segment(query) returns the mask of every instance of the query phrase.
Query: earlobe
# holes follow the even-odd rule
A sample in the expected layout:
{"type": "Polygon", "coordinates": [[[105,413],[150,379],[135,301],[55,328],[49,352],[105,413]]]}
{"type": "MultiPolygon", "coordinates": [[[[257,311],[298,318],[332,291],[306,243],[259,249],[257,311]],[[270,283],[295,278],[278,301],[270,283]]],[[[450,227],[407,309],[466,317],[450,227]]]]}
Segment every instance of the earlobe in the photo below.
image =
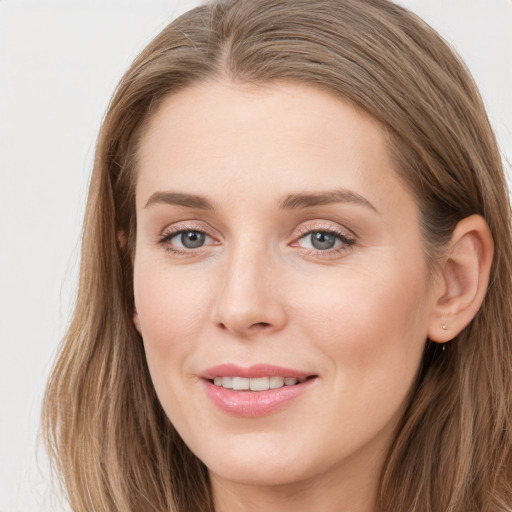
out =
{"type": "Polygon", "coordinates": [[[427,336],[433,341],[443,343],[452,339],[466,327],[476,314],[480,307],[486,294],[494,249],[492,236],[485,220],[479,215],[473,215],[464,219],[457,224],[447,248],[445,257],[440,267],[434,298],[435,302],[427,336]]]}

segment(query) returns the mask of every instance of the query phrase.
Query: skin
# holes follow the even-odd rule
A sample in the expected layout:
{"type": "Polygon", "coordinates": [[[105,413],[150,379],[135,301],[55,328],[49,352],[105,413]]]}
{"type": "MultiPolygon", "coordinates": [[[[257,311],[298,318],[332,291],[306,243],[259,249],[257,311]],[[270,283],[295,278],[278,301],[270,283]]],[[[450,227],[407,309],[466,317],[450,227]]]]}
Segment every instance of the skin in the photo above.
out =
{"type": "Polygon", "coordinates": [[[255,88],[224,82],[193,86],[167,98],[152,119],[141,141],[136,191],[137,235],[134,267],[135,323],[142,336],[152,380],[164,410],[188,446],[209,468],[217,511],[372,511],[381,467],[398,421],[402,415],[418,371],[426,339],[434,328],[442,337],[438,285],[429,281],[415,199],[395,174],[381,126],[340,99],[307,85],[284,83],[255,88]],[[301,370],[318,377],[305,393],[274,413],[258,418],[237,418],[218,409],[206,395],[198,375],[208,367],[227,362],[245,366],[267,363],[301,370]],[[352,200],[288,209],[279,208],[284,198],[292,194],[313,194],[343,189],[369,202],[352,200]],[[213,208],[168,204],[158,192],[193,194],[209,200],[213,208]],[[309,232],[337,232],[351,241],[336,238],[336,245],[330,250],[314,249],[309,232]],[[180,230],[205,232],[204,246],[190,250],[180,245],[180,230]]]}

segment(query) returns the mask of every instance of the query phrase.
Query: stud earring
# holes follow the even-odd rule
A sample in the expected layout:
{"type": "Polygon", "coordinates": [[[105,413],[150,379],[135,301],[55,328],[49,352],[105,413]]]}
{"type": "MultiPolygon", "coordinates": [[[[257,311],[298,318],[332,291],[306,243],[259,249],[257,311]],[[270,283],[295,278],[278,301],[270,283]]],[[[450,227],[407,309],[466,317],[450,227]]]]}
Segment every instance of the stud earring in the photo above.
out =
{"type": "MultiPolygon", "coordinates": [[[[443,320],[442,328],[444,331],[448,330],[447,323],[446,325],[446,320],[443,320]]],[[[446,343],[443,343],[442,347],[442,351],[445,352],[446,343]]]]}

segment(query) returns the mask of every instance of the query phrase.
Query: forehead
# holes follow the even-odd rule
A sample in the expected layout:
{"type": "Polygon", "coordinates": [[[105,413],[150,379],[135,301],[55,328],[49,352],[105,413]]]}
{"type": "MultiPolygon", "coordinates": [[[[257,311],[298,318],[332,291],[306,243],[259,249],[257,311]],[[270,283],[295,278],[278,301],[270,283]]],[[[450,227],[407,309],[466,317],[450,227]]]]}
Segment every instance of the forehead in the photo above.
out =
{"type": "Polygon", "coordinates": [[[312,191],[344,187],[381,202],[398,191],[410,196],[399,181],[390,160],[385,134],[380,124],[342,99],[312,86],[293,83],[279,83],[256,87],[224,82],[193,86],[167,97],[153,115],[141,140],[138,169],[137,200],[138,209],[155,190],[181,189],[200,195],[216,195],[219,202],[238,193],[250,198],[252,194],[270,199],[275,195],[305,190],[312,191]]]}

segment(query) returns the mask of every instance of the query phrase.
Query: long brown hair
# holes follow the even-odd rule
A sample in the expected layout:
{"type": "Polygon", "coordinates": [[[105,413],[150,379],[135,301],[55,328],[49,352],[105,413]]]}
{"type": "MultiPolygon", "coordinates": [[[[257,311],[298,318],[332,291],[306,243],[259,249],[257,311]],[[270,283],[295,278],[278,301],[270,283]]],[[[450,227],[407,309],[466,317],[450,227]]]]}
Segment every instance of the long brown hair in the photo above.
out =
{"type": "Polygon", "coordinates": [[[196,83],[224,79],[257,85],[286,80],[309,84],[339,95],[380,122],[387,136],[397,171],[419,203],[426,253],[433,270],[439,249],[450,237],[457,222],[474,213],[484,216],[494,237],[495,251],[488,291],[481,308],[471,323],[442,352],[428,339],[416,389],[398,429],[382,473],[377,508],[386,512],[512,512],[512,254],[509,205],[501,158],[481,98],[465,66],[439,36],[412,13],[386,0],[219,0],[188,12],[166,27],[137,58],[120,83],[110,105],[99,136],[84,225],[79,291],[74,316],[48,383],[43,410],[43,429],[48,447],[74,511],[112,512],[117,511],[214,511],[207,469],[185,446],[159,404],[148,372],[141,338],[133,326],[132,250],[136,232],[134,189],[140,133],[165,96],[196,83]]]}

